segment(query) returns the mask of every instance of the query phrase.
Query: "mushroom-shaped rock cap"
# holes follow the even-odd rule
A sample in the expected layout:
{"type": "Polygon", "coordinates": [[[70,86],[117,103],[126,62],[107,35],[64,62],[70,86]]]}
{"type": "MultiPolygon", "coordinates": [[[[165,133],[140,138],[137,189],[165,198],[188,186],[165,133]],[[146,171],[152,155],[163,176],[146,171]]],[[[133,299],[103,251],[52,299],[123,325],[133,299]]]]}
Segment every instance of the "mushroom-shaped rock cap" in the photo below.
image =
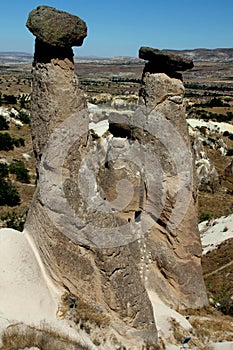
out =
{"type": "Polygon", "coordinates": [[[51,46],[64,47],[81,46],[85,37],[87,36],[87,27],[85,22],[77,16],[70,14],[66,12],[60,11],[52,7],[46,6],[40,6],[30,12],[26,25],[29,30],[35,35],[37,39],[51,46]]]}
{"type": "Polygon", "coordinates": [[[189,59],[187,59],[178,55],[172,54],[166,51],[148,47],[141,47],[139,51],[139,58],[146,60],[150,62],[154,65],[156,66],[163,67],[166,69],[177,71],[184,71],[188,69],[190,69],[194,67],[193,61],[189,59]]]}

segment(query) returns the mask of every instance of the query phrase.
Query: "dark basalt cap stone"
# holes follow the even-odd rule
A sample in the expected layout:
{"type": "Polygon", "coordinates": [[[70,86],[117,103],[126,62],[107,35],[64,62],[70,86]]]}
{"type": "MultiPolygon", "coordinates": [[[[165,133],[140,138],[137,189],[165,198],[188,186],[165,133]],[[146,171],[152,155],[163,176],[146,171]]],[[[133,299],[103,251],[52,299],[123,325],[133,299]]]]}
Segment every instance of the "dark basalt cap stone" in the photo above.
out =
{"type": "Polygon", "coordinates": [[[64,47],[81,46],[85,37],[87,36],[87,27],[85,22],[77,16],[70,14],[66,12],[60,11],[52,7],[46,6],[40,6],[30,12],[26,25],[29,30],[35,35],[37,39],[51,46],[64,47]]]}
{"type": "Polygon", "coordinates": [[[149,61],[151,64],[155,66],[164,68],[165,70],[182,71],[193,68],[194,66],[193,61],[189,59],[187,59],[178,55],[172,54],[166,51],[148,47],[141,47],[139,51],[139,58],[149,61]]]}

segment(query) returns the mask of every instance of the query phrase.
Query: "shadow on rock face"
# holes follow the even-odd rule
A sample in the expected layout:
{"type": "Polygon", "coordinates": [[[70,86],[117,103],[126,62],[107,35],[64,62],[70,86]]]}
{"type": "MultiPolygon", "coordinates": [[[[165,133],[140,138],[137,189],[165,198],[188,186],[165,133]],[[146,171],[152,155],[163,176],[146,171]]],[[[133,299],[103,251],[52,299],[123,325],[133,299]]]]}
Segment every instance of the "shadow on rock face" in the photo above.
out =
{"type": "Polygon", "coordinates": [[[69,59],[72,63],[73,61],[73,55],[74,57],[73,51],[71,47],[64,47],[52,46],[43,42],[38,39],[36,39],[35,43],[34,64],[37,63],[50,63],[52,59],[57,59],[62,60],[69,59]]]}

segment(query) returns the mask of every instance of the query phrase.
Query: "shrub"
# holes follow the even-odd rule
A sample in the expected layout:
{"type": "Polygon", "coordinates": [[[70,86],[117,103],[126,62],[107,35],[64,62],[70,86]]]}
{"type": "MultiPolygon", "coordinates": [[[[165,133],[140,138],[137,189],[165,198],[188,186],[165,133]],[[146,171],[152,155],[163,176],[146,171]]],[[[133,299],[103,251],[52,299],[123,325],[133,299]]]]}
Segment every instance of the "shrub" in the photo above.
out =
{"type": "Polygon", "coordinates": [[[0,117],[0,130],[8,130],[9,128],[9,124],[6,120],[1,114],[0,117]]]}
{"type": "Polygon", "coordinates": [[[18,138],[20,139],[13,139],[13,142],[16,147],[25,146],[25,140],[22,138],[18,138]]]}
{"type": "Polygon", "coordinates": [[[230,134],[228,131],[224,131],[223,133],[223,137],[224,136],[228,137],[230,134]]]}
{"type": "Polygon", "coordinates": [[[0,150],[9,151],[9,150],[13,150],[14,146],[14,141],[8,133],[5,133],[1,134],[0,132],[0,150]]]}
{"type": "Polygon", "coordinates": [[[7,177],[9,173],[8,165],[4,163],[0,163],[0,177],[1,179],[7,177]]]}
{"type": "Polygon", "coordinates": [[[0,206],[7,205],[12,207],[17,205],[20,204],[20,199],[18,191],[15,188],[11,183],[10,181],[7,181],[3,179],[0,179],[0,206]]]}
{"type": "Polygon", "coordinates": [[[22,324],[14,324],[9,326],[3,331],[2,338],[2,345],[0,346],[0,350],[4,350],[23,349],[35,347],[40,349],[47,350],[65,350],[89,350],[92,348],[90,346],[83,344],[84,342],[80,334],[79,340],[73,340],[64,334],[60,334],[58,330],[44,327],[40,329],[22,324]]]}
{"type": "Polygon", "coordinates": [[[16,174],[16,180],[24,183],[28,183],[30,182],[30,178],[28,169],[27,169],[22,161],[17,160],[13,162],[12,162],[9,167],[9,172],[13,174],[16,174]]]}
{"type": "Polygon", "coordinates": [[[206,212],[207,213],[201,213],[199,216],[199,221],[201,222],[209,220],[213,217],[212,216],[210,213],[206,212]]]}
{"type": "Polygon", "coordinates": [[[227,153],[226,156],[233,156],[233,149],[229,149],[228,151],[227,149],[227,153]]]}
{"type": "Polygon", "coordinates": [[[232,300],[229,296],[228,298],[224,298],[219,301],[220,307],[219,305],[218,310],[222,312],[223,314],[233,316],[233,298],[232,300]]]}
{"type": "Polygon", "coordinates": [[[6,223],[6,227],[15,229],[19,231],[23,231],[24,225],[26,218],[27,211],[24,213],[19,215],[13,211],[12,213],[8,213],[7,215],[1,217],[1,220],[6,223]]]}
{"type": "Polygon", "coordinates": [[[13,95],[8,95],[4,94],[3,96],[4,100],[4,103],[7,104],[16,104],[17,102],[17,98],[13,95]]]}
{"type": "Polygon", "coordinates": [[[18,117],[21,122],[25,124],[30,124],[30,120],[29,116],[25,113],[21,111],[20,110],[18,117]]]}
{"type": "Polygon", "coordinates": [[[0,150],[9,151],[14,149],[14,146],[18,147],[22,146],[25,146],[25,140],[23,138],[15,139],[10,136],[9,133],[0,133],[0,150]]]}

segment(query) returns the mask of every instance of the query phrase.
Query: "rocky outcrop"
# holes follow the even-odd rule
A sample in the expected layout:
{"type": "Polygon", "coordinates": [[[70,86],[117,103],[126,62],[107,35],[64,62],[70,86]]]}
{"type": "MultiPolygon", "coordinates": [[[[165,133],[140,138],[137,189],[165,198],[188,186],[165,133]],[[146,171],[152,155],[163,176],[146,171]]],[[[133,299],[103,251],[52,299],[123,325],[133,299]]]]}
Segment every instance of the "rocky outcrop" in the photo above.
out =
{"type": "Polygon", "coordinates": [[[84,96],[79,87],[79,83],[74,71],[73,52],[70,44],[81,44],[86,35],[86,24],[79,18],[46,6],[41,6],[31,12],[27,21],[28,28],[36,35],[35,52],[33,65],[32,94],[31,115],[32,134],[34,151],[38,170],[44,147],[53,129],[55,128],[71,114],[86,107],[86,102],[84,96]],[[73,29],[74,22],[78,25],[73,29]],[[56,102],[53,98],[56,97],[56,102]]]}
{"type": "MultiPolygon", "coordinates": [[[[167,187],[164,197],[163,209],[159,218],[154,217],[155,223],[151,228],[150,233],[146,238],[146,244],[150,249],[151,264],[149,266],[147,288],[156,291],[162,299],[174,307],[197,307],[207,304],[207,299],[202,275],[201,262],[201,245],[197,222],[197,192],[196,181],[193,175],[193,165],[191,149],[185,115],[184,88],[181,80],[176,78],[176,70],[184,70],[192,67],[192,62],[177,58],[172,55],[162,53],[156,49],[140,48],[139,57],[149,60],[143,73],[140,95],[140,104],[146,106],[149,115],[153,119],[154,127],[158,129],[157,135],[164,134],[163,142],[148,140],[150,149],[155,154],[164,176],[163,182],[167,187]],[[177,186],[179,179],[182,179],[186,172],[186,179],[177,186]],[[182,164],[179,169],[179,160],[182,164]]],[[[156,197],[151,194],[151,203],[156,203],[156,197]]],[[[146,141],[144,136],[142,142],[146,141]]]]}
{"type": "Polygon", "coordinates": [[[91,308],[90,325],[93,320],[109,320],[96,332],[94,324],[89,337],[99,338],[100,349],[112,349],[122,347],[133,349],[141,349],[152,346],[157,342],[157,332],[155,324],[157,297],[174,308],[199,307],[207,302],[200,263],[201,251],[196,215],[196,189],[192,174],[192,160],[185,118],[184,89],[182,81],[173,78],[177,70],[191,67],[179,59],[165,55],[159,58],[159,69],[155,68],[154,55],[144,71],[141,92],[141,106],[130,106],[130,110],[124,112],[123,105],[116,111],[87,110],[86,102],[74,72],[72,45],[79,45],[86,33],[86,26],[80,19],[48,7],[40,7],[30,13],[27,25],[36,36],[33,70],[31,120],[33,145],[37,163],[38,179],[37,190],[27,218],[26,229],[31,234],[44,265],[54,283],[60,288],[75,296],[77,313],[82,302],[91,308]],[[47,37],[48,27],[51,34],[47,37]]]}
{"type": "Polygon", "coordinates": [[[224,181],[223,185],[228,188],[228,189],[233,190],[233,159],[225,169],[223,173],[223,181],[224,181]]]}
{"type": "Polygon", "coordinates": [[[148,72],[153,73],[166,73],[168,76],[180,79],[182,78],[182,75],[176,72],[183,71],[193,68],[193,61],[189,59],[170,53],[164,50],[160,50],[148,47],[141,47],[139,51],[139,58],[149,61],[145,64],[144,73],[148,72]]]}
{"type": "Polygon", "coordinates": [[[56,9],[52,7],[44,6],[38,6],[35,10],[31,11],[27,21],[26,25],[31,32],[36,36],[37,40],[52,46],[58,47],[62,48],[67,47],[69,48],[73,46],[81,46],[85,37],[87,36],[87,28],[85,22],[78,17],[73,15],[56,9]]]}
{"type": "MultiPolygon", "coordinates": [[[[69,31],[66,27],[68,15],[46,7],[41,7],[29,14],[28,27],[37,35],[33,67],[31,118],[33,145],[37,162],[38,180],[37,192],[29,212],[26,224],[26,228],[32,235],[43,262],[53,281],[61,288],[76,296],[78,309],[80,299],[92,306],[97,318],[108,317],[111,321],[111,329],[121,338],[126,349],[129,341],[132,349],[141,349],[145,343],[154,344],[157,340],[157,336],[152,307],[139,268],[141,256],[139,243],[125,244],[117,243],[111,236],[111,229],[123,221],[128,223],[128,216],[110,214],[102,209],[104,201],[111,201],[114,196],[113,184],[124,175],[131,176],[133,169],[129,167],[112,177],[112,172],[123,167],[121,161],[106,161],[97,176],[97,185],[92,178],[96,159],[95,154],[100,150],[106,156],[106,147],[93,132],[93,129],[89,128],[90,116],[86,110],[86,103],[74,72],[73,53],[70,45],[75,43],[73,29],[69,40],[69,31]],[[106,193],[99,197],[99,187],[102,183],[106,193]],[[64,22],[66,37],[61,40],[64,22]],[[105,232],[104,237],[98,234],[102,227],[105,232]],[[92,169],[91,175],[87,172],[89,163],[92,169]],[[80,186],[78,174],[83,171],[80,186]],[[51,39],[46,33],[50,26],[51,39]],[[90,153],[90,160],[84,159],[90,153]],[[90,204],[94,203],[94,208],[90,208],[90,204]],[[62,32],[57,35],[57,28],[62,32]],[[62,161],[58,168],[57,161],[62,161]]],[[[112,349],[116,346],[111,342],[112,334],[107,334],[108,330],[102,329],[101,345],[103,349],[112,349]]],[[[118,146],[114,139],[109,146],[116,155],[124,146],[129,147],[125,138],[118,146]]],[[[85,34],[84,24],[82,24],[81,37],[85,34]]],[[[75,28],[79,44],[81,38],[75,28]]],[[[77,18],[79,24],[84,22],[77,18]]],[[[140,182],[136,179],[136,185],[140,182]]]]}

